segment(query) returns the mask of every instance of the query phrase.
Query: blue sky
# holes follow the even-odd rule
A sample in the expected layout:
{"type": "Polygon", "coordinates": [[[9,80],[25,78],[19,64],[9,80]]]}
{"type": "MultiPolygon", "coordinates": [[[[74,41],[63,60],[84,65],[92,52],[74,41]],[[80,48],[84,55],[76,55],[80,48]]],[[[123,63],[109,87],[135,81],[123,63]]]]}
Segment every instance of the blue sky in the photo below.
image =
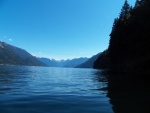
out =
{"type": "MultiPolygon", "coordinates": [[[[30,53],[37,56],[42,57],[52,58],[59,59],[70,59],[80,57],[89,57],[103,51],[108,47],[109,41],[109,35],[111,31],[114,18],[118,17],[122,6],[125,0],[0,0],[0,40],[15,46],[22,48],[26,50],[30,53]]],[[[130,5],[134,5],[135,0],[128,0],[130,5]]]]}

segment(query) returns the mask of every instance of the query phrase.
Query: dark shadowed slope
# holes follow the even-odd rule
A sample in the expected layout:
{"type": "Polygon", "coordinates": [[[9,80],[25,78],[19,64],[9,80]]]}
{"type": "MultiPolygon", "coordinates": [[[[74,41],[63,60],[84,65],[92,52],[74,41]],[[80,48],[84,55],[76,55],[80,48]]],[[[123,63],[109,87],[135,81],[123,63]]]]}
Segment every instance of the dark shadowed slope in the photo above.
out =
{"type": "Polygon", "coordinates": [[[75,67],[78,68],[93,68],[94,63],[97,58],[102,54],[100,53],[99,53],[95,55],[90,58],[85,62],[75,67]]]}
{"type": "Polygon", "coordinates": [[[7,65],[5,64],[12,65],[20,65],[35,66],[46,66],[45,64],[41,62],[36,58],[26,51],[22,49],[8,44],[4,42],[0,42],[0,64],[2,64],[7,65]]]}

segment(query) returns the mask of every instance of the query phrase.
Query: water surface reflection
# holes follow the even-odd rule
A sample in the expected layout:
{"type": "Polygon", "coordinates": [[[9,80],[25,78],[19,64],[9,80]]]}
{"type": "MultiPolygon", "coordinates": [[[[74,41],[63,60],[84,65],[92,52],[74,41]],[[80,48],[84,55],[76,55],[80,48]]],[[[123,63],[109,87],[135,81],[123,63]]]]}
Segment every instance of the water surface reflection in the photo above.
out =
{"type": "MultiPolygon", "coordinates": [[[[107,88],[103,90],[108,90],[107,96],[110,98],[110,104],[112,104],[112,108],[114,112],[115,113],[150,113],[150,83],[148,77],[148,75],[136,74],[122,74],[112,73],[104,71],[98,74],[106,76],[106,78],[108,82],[107,88]]],[[[101,77],[98,78],[100,78],[99,81],[101,81],[101,77]]]]}
{"type": "Polygon", "coordinates": [[[149,105],[150,99],[150,83],[148,77],[144,75],[122,74],[116,74],[105,71],[90,69],[59,68],[37,67],[32,67],[10,66],[0,66],[0,113],[28,113],[32,112],[33,113],[78,113],[76,112],[83,113],[150,113],[149,105]]]}
{"type": "Polygon", "coordinates": [[[107,96],[107,91],[101,90],[108,85],[105,76],[99,77],[96,73],[100,70],[88,69],[66,68],[60,68],[40,67],[36,67],[14,66],[0,66],[0,112],[3,113],[60,113],[78,113],[76,112],[83,113],[113,113],[109,99],[107,96]],[[99,81],[101,78],[101,82],[99,81]]]}

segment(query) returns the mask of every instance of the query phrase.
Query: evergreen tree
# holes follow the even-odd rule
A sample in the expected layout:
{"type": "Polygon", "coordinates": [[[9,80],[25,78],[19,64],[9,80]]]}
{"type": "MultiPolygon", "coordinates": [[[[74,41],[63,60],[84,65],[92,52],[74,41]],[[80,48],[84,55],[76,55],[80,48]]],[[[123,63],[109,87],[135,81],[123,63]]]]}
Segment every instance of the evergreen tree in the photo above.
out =
{"type": "Polygon", "coordinates": [[[101,57],[100,57],[94,62],[95,68],[107,68],[113,70],[111,71],[128,72],[136,72],[149,73],[150,75],[150,54],[149,50],[150,46],[150,34],[149,30],[150,22],[150,0],[137,0],[135,4],[136,4],[132,10],[127,1],[127,0],[125,0],[125,2],[121,10],[120,17],[115,19],[113,24],[112,29],[110,36],[109,46],[107,52],[103,52],[101,57]],[[105,64],[110,64],[108,65],[103,65],[105,64]]]}
{"type": "Polygon", "coordinates": [[[136,8],[140,3],[141,0],[136,0],[135,5],[136,8]]]}
{"type": "Polygon", "coordinates": [[[125,0],[125,2],[123,6],[122,7],[120,15],[120,19],[121,19],[129,12],[131,8],[130,5],[129,5],[127,0],[125,0]]]}
{"type": "Polygon", "coordinates": [[[112,29],[112,32],[114,32],[117,26],[117,24],[119,20],[120,19],[116,18],[115,17],[112,29]]]}

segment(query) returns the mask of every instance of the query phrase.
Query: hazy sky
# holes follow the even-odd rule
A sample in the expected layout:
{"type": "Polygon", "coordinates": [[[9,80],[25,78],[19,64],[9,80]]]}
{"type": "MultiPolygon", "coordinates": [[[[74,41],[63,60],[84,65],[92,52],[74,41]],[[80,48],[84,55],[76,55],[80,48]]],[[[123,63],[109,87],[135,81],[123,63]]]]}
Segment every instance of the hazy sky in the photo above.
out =
{"type": "MultiPolygon", "coordinates": [[[[109,35],[111,31],[114,18],[118,17],[123,4],[125,0],[0,0],[0,40],[15,46],[22,48],[26,50],[30,53],[37,56],[51,58],[59,59],[63,59],[79,57],[89,57],[103,51],[108,47],[109,41],[109,35]]],[[[128,0],[130,5],[134,5],[135,0],[128,0]]]]}

